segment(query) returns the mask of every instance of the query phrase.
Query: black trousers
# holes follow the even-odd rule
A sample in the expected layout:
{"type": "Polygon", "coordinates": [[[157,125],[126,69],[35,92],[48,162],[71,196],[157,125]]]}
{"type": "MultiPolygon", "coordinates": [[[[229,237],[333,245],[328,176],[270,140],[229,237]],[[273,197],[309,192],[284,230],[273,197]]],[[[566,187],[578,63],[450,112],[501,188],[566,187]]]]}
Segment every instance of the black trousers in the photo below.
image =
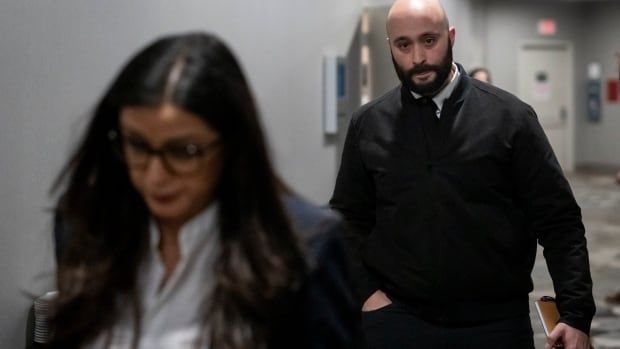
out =
{"type": "Polygon", "coordinates": [[[362,313],[362,325],[367,349],[488,349],[534,349],[533,334],[529,316],[527,315],[480,324],[464,326],[444,326],[427,322],[414,315],[410,307],[398,301],[396,301],[385,307],[374,311],[362,313]]]}

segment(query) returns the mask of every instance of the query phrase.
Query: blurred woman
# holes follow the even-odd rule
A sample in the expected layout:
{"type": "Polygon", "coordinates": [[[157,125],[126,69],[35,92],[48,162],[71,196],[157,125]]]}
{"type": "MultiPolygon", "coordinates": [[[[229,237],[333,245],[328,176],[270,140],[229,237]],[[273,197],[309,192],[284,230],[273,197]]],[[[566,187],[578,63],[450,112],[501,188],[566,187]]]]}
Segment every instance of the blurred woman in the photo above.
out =
{"type": "Polygon", "coordinates": [[[235,57],[221,41],[209,34],[191,33],[162,38],[147,46],[129,61],[98,103],[83,140],[60,175],[55,187],[62,197],[56,210],[63,227],[57,232],[59,297],[56,303],[52,348],[345,348],[351,345],[356,319],[345,271],[345,264],[339,234],[341,227],[339,219],[300,200],[279,180],[272,167],[251,92],[235,57]]]}

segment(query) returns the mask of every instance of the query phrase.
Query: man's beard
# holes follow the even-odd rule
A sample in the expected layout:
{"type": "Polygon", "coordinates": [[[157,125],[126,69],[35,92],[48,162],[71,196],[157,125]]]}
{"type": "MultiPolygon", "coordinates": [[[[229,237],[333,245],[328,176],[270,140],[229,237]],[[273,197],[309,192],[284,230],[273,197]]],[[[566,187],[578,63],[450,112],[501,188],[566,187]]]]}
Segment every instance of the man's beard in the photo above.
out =
{"type": "Polygon", "coordinates": [[[439,92],[446,84],[451,71],[453,58],[452,45],[449,43],[446,53],[442,62],[438,65],[428,65],[426,64],[417,66],[406,71],[399,66],[392,55],[392,61],[397,74],[403,85],[413,92],[425,96],[432,96],[439,92]],[[436,75],[434,80],[430,82],[422,84],[417,84],[413,81],[412,77],[417,74],[423,73],[430,71],[434,71],[436,75]]]}

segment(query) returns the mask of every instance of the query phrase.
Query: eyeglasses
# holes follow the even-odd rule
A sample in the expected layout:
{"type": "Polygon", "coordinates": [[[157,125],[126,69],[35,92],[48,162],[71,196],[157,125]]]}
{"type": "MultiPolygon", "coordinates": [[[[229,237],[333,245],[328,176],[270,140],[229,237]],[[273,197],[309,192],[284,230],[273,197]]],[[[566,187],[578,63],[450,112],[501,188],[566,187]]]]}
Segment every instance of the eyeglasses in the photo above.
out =
{"type": "Polygon", "coordinates": [[[190,174],[198,170],[208,154],[207,150],[218,144],[218,140],[202,145],[190,143],[168,144],[160,148],[153,148],[145,141],[136,137],[126,136],[119,136],[117,132],[113,130],[108,133],[108,138],[113,142],[121,157],[128,167],[136,169],[145,169],[153,156],[157,156],[161,160],[163,165],[170,173],[179,175],[190,174]]]}

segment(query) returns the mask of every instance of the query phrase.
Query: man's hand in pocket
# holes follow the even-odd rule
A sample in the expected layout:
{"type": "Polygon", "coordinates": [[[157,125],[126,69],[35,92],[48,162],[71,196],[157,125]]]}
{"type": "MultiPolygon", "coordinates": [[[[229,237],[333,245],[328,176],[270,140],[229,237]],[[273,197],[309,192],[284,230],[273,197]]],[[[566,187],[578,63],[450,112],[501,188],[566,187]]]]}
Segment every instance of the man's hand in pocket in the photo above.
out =
{"type": "Polygon", "coordinates": [[[391,304],[392,302],[383,291],[377,290],[365,301],[363,305],[362,310],[364,312],[372,311],[380,309],[391,304]]]}

